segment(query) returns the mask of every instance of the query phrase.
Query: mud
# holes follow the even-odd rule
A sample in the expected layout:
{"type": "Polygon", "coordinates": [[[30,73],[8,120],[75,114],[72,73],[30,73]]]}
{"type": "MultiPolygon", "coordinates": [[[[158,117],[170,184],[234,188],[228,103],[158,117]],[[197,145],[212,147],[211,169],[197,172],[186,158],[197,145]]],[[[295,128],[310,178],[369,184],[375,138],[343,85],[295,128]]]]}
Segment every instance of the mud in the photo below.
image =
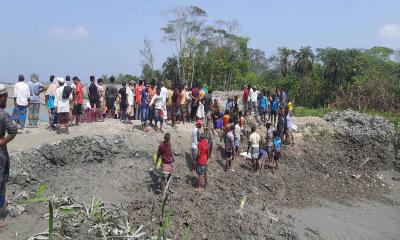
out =
{"type": "MultiPolygon", "coordinates": [[[[388,147],[393,140],[371,138],[366,142],[355,133],[357,141],[352,138],[353,131],[346,131],[339,123],[343,117],[338,116],[327,121],[317,118],[294,118],[300,130],[295,135],[295,145],[284,148],[286,158],[278,171],[273,171],[268,167],[258,175],[252,175],[249,161],[241,158],[234,159],[233,171],[223,172],[222,145],[216,135],[214,139],[214,152],[209,164],[209,184],[206,191],[199,192],[194,189],[197,176],[190,171],[190,129],[194,126],[185,124],[177,129],[165,128],[171,133],[175,160],[175,168],[166,213],[171,223],[166,236],[171,239],[183,239],[184,232],[188,231],[191,239],[363,239],[362,229],[371,226],[369,234],[389,239],[393,236],[398,236],[398,231],[390,226],[399,222],[397,215],[385,215],[391,210],[398,211],[399,201],[398,194],[400,186],[396,176],[378,172],[394,168],[393,158],[398,150],[395,145],[388,147]],[[360,214],[348,231],[354,230],[354,235],[341,233],[341,221],[347,218],[345,213],[360,214]],[[372,210],[367,214],[362,215],[363,207],[357,208],[359,202],[370,202],[382,206],[382,210],[372,210]],[[337,228],[328,229],[318,224],[323,221],[336,223],[337,228]],[[378,218],[360,226],[361,218],[373,215],[378,218]],[[393,154],[386,158],[375,153],[377,148],[393,154]],[[382,228],[388,234],[379,235],[384,223],[389,228],[382,228]],[[392,179],[389,185],[386,178],[392,179]],[[312,216],[307,218],[308,210],[312,216]]],[[[106,202],[123,206],[129,212],[129,221],[134,229],[145,224],[146,239],[156,235],[159,229],[161,196],[154,193],[158,185],[158,173],[151,158],[162,138],[162,134],[154,132],[146,133],[134,129],[120,128],[104,135],[76,136],[72,128],[73,137],[61,140],[53,144],[42,144],[35,148],[11,153],[12,174],[7,198],[12,202],[21,191],[27,191],[31,197],[41,183],[49,185],[45,195],[71,195],[80,203],[88,202],[92,196],[98,196],[106,202]]],[[[9,226],[0,235],[0,239],[25,239],[33,234],[46,229],[46,219],[41,218],[47,211],[46,204],[26,205],[26,211],[20,215],[9,219],[9,226]]],[[[67,226],[68,234],[74,239],[99,239],[88,232],[89,226],[84,222],[78,226],[67,226]]],[[[363,131],[365,123],[354,121],[350,125],[363,131]]],[[[260,133],[265,136],[265,128],[259,128],[260,133]]],[[[242,151],[247,147],[242,139],[242,151]]],[[[106,122],[107,126],[113,126],[114,122],[106,122]]],[[[257,122],[257,118],[247,120],[257,122]]],[[[375,123],[371,122],[374,129],[375,123]]]]}

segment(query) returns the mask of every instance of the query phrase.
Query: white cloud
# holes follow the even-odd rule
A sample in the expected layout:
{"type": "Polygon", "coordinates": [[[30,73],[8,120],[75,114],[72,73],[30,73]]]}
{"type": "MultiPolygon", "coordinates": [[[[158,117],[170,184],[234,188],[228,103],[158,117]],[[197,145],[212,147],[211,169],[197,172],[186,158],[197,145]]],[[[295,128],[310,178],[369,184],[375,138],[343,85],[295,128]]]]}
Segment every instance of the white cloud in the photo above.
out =
{"type": "Polygon", "coordinates": [[[85,39],[89,37],[89,34],[86,28],[86,27],[79,25],[77,26],[70,27],[64,26],[59,26],[54,28],[50,30],[50,34],[56,37],[61,38],[68,39],[72,40],[77,41],[85,39]]]}
{"type": "Polygon", "coordinates": [[[378,32],[379,36],[385,39],[390,40],[400,40],[400,24],[397,24],[393,23],[391,24],[387,24],[379,28],[378,32]]]}

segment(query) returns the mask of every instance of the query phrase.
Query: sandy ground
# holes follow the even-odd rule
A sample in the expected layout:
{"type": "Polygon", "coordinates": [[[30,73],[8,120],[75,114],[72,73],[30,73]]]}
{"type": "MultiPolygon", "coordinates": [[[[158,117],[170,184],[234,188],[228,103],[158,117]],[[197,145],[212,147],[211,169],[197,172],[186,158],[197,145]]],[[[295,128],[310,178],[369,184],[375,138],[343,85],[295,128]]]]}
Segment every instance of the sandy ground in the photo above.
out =
{"type": "MultiPolygon", "coordinates": [[[[193,124],[179,125],[178,130],[166,126],[165,131],[171,133],[174,153],[176,170],[171,188],[173,192],[167,210],[173,216],[169,235],[170,239],[181,239],[185,228],[190,226],[190,239],[378,239],[400,239],[400,232],[398,228],[400,221],[400,183],[391,179],[397,179],[398,172],[394,171],[381,172],[374,176],[369,172],[351,169],[332,160],[341,157],[340,147],[329,136],[335,131],[321,118],[295,118],[295,122],[303,131],[295,134],[296,144],[292,147],[285,147],[286,159],[278,172],[272,172],[268,167],[259,175],[252,175],[249,162],[242,158],[235,159],[233,171],[224,173],[219,141],[214,137],[214,152],[209,165],[209,185],[206,191],[199,192],[194,189],[196,177],[190,170],[190,134],[193,124]],[[310,126],[319,125],[317,134],[310,126]],[[352,177],[356,173],[364,176],[359,179],[352,177]],[[244,199],[243,207],[239,207],[244,199]]],[[[160,202],[160,196],[154,194],[156,180],[150,169],[155,168],[151,159],[164,135],[151,130],[148,134],[139,130],[137,121],[132,125],[125,125],[116,120],[102,122],[72,127],[70,135],[59,135],[42,127],[26,130],[7,146],[11,154],[17,153],[23,156],[45,144],[53,144],[82,136],[104,135],[113,138],[117,136],[124,139],[126,153],[100,162],[75,160],[58,166],[47,162],[36,168],[36,172],[27,171],[28,176],[23,183],[16,178],[9,183],[9,198],[22,191],[34,192],[40,183],[48,184],[47,195],[61,195],[67,193],[81,202],[88,202],[92,196],[97,196],[109,203],[122,203],[128,208],[130,221],[135,227],[151,220],[151,207],[153,201],[160,202]]],[[[26,206],[26,211],[13,218],[8,218],[9,226],[0,232],[0,239],[26,239],[33,234],[46,230],[47,220],[43,217],[47,212],[46,204],[40,203],[26,206]]],[[[89,239],[84,229],[73,229],[76,239],[89,239]]],[[[25,166],[11,162],[14,172],[23,172],[25,166]]],[[[153,236],[156,230],[154,226],[146,231],[153,236]]],[[[260,134],[264,134],[266,128],[259,128],[260,134]]]]}

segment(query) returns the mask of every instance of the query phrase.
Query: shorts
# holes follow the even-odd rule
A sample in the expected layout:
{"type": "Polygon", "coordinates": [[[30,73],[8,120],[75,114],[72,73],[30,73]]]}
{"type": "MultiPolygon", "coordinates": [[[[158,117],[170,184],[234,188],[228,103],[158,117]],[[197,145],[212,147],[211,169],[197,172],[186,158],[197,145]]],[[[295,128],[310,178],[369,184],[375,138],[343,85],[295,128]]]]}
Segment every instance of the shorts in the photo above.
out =
{"type": "Polygon", "coordinates": [[[241,141],[240,136],[238,137],[236,137],[234,143],[235,146],[238,147],[240,146],[241,141]]]}
{"type": "Polygon", "coordinates": [[[172,163],[162,163],[161,166],[161,176],[164,177],[170,177],[174,169],[172,163]]]}
{"type": "Polygon", "coordinates": [[[228,158],[232,158],[233,154],[233,153],[234,152],[230,151],[225,150],[225,158],[230,159],[228,158]]]}
{"type": "Polygon", "coordinates": [[[100,110],[100,103],[99,99],[94,99],[96,100],[91,99],[93,100],[89,100],[90,102],[91,108],[93,109],[95,105],[96,107],[97,108],[95,109],[100,110]]]}
{"type": "Polygon", "coordinates": [[[194,162],[197,157],[198,153],[198,148],[192,148],[191,151],[192,162],[193,160],[194,162]]]}
{"type": "Polygon", "coordinates": [[[274,160],[276,161],[280,160],[281,153],[279,152],[275,152],[274,155],[274,160]]]}
{"type": "Polygon", "coordinates": [[[106,101],[106,105],[108,110],[115,110],[115,98],[107,98],[106,101]]]}
{"type": "Polygon", "coordinates": [[[259,154],[259,159],[261,160],[265,160],[268,156],[268,152],[265,150],[264,149],[260,149],[259,154]]]}
{"type": "Polygon", "coordinates": [[[68,122],[68,117],[69,113],[67,112],[63,112],[61,113],[57,113],[57,123],[60,124],[67,124],[68,122]]]}
{"type": "Polygon", "coordinates": [[[200,165],[196,165],[196,173],[200,176],[204,176],[207,172],[208,170],[208,166],[206,165],[202,166],[200,165]]]}
{"type": "Polygon", "coordinates": [[[185,104],[181,104],[179,108],[181,113],[182,113],[182,114],[187,112],[187,105],[185,104]]]}
{"type": "Polygon", "coordinates": [[[251,158],[254,159],[258,159],[259,157],[259,147],[251,147],[251,158]]]}
{"type": "Polygon", "coordinates": [[[73,115],[78,116],[82,114],[82,104],[75,104],[73,108],[73,112],[72,110],[73,115]]]}

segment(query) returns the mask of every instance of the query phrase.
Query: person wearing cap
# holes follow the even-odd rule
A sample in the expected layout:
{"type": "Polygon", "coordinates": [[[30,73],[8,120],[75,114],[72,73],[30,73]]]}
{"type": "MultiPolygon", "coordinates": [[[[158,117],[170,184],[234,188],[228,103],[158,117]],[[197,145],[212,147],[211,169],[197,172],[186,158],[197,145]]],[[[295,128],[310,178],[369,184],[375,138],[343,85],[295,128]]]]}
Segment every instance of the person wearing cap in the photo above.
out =
{"type": "Polygon", "coordinates": [[[195,128],[192,129],[191,147],[191,151],[192,165],[192,170],[195,170],[195,161],[197,157],[198,153],[198,142],[200,134],[200,130],[203,124],[201,120],[197,120],[195,124],[195,128]]]}
{"type": "Polygon", "coordinates": [[[200,139],[198,145],[198,153],[196,159],[195,166],[196,164],[196,172],[198,175],[198,183],[197,188],[200,190],[205,188],[207,184],[207,175],[208,167],[209,147],[208,140],[206,139],[206,135],[204,132],[200,134],[200,139]]]}
{"type": "Polygon", "coordinates": [[[5,207],[6,187],[7,182],[9,177],[10,163],[9,156],[7,148],[7,144],[14,139],[17,134],[18,130],[16,125],[9,114],[5,110],[7,105],[8,93],[6,87],[2,84],[0,84],[0,146],[0,229],[5,227],[6,225],[5,219],[7,215],[7,211],[5,207]]]}
{"type": "Polygon", "coordinates": [[[25,125],[27,110],[29,104],[30,98],[30,92],[29,85],[24,82],[24,75],[19,75],[18,80],[18,81],[14,86],[14,103],[15,107],[13,113],[13,120],[17,123],[19,128],[22,129],[26,126],[25,125]]]}
{"type": "Polygon", "coordinates": [[[50,84],[45,94],[45,101],[48,109],[49,121],[49,129],[56,130],[56,115],[54,103],[55,98],[55,94],[58,87],[58,83],[55,79],[55,75],[51,75],[49,80],[50,82],[50,84]]]}
{"type": "Polygon", "coordinates": [[[31,127],[36,128],[38,125],[39,115],[41,102],[40,97],[40,93],[44,92],[44,88],[42,84],[40,83],[38,74],[31,74],[31,79],[28,83],[30,91],[29,112],[28,118],[29,124],[28,122],[28,127],[31,127]]]}
{"type": "Polygon", "coordinates": [[[59,134],[64,133],[68,134],[69,133],[68,129],[68,125],[69,121],[68,122],[70,107],[69,102],[72,97],[72,91],[68,92],[64,91],[65,87],[65,82],[64,78],[60,77],[55,78],[58,82],[59,86],[56,91],[55,100],[55,104],[57,116],[57,133],[59,134]]]}
{"type": "Polygon", "coordinates": [[[160,144],[158,148],[156,162],[161,158],[162,161],[161,168],[160,191],[156,191],[159,193],[162,192],[165,188],[166,182],[169,181],[170,177],[171,177],[174,170],[173,164],[172,164],[174,161],[171,144],[170,141],[170,135],[171,134],[167,133],[164,136],[164,141],[160,144]]]}

